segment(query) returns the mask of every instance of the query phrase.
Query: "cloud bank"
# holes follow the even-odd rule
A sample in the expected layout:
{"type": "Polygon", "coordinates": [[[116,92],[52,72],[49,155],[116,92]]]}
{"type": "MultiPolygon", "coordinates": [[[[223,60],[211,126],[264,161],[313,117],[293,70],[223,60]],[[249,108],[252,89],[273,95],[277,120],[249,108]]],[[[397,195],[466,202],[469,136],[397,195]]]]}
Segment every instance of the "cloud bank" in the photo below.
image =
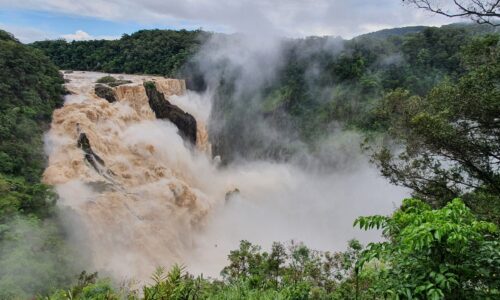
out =
{"type": "Polygon", "coordinates": [[[187,1],[167,0],[148,0],[140,1],[124,0],[120,1],[86,0],[75,1],[65,0],[28,0],[24,1],[0,0],[0,8],[26,9],[96,18],[121,22],[134,22],[145,25],[192,28],[201,27],[208,30],[229,32],[264,33],[271,33],[288,36],[327,35],[338,35],[348,38],[364,33],[385,28],[415,25],[440,25],[453,22],[450,19],[434,15],[405,5],[400,0],[315,0],[311,1],[297,0],[191,0],[187,1]]]}

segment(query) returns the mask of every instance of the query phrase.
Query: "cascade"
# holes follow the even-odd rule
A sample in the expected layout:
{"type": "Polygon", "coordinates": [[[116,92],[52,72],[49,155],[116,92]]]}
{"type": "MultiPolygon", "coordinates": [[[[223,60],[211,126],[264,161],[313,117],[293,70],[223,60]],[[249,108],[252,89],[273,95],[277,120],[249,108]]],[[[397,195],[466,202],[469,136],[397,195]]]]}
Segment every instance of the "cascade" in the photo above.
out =
{"type": "Polygon", "coordinates": [[[83,230],[87,237],[93,265],[117,274],[132,274],[138,278],[147,278],[157,265],[168,266],[173,262],[183,262],[183,255],[192,244],[190,232],[200,225],[217,196],[204,194],[199,188],[196,181],[196,167],[191,163],[195,155],[206,168],[210,169],[209,143],[203,119],[198,122],[197,145],[193,150],[181,137],[175,125],[167,121],[157,119],[149,104],[143,82],[154,82],[164,101],[174,95],[181,96],[186,92],[184,80],[139,76],[126,76],[131,83],[114,87],[117,102],[111,103],[95,95],[93,88],[95,80],[104,74],[88,72],[73,72],[64,76],[69,80],[66,86],[69,92],[64,106],[54,112],[50,131],[46,135],[46,146],[49,157],[49,162],[43,176],[44,183],[55,185],[60,198],[60,206],[72,210],[84,226],[83,230]]]}

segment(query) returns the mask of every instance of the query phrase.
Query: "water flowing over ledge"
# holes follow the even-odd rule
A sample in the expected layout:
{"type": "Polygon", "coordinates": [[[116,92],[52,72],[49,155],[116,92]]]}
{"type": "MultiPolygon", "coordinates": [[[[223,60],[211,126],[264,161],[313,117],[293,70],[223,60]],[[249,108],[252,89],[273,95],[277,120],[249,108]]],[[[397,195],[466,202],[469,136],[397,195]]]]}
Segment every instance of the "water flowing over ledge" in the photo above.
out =
{"type": "Polygon", "coordinates": [[[175,263],[186,265],[193,272],[216,276],[226,262],[226,256],[243,238],[267,247],[274,241],[300,240],[318,250],[343,250],[347,240],[354,237],[369,240],[377,239],[377,234],[355,231],[351,224],[357,216],[378,213],[389,213],[407,193],[387,183],[359,152],[359,136],[333,137],[329,146],[337,157],[344,158],[349,168],[316,173],[293,164],[268,161],[241,161],[220,169],[216,159],[212,159],[206,125],[209,121],[211,94],[198,94],[185,90],[184,81],[159,77],[126,75],[112,75],[133,82],[113,88],[117,100],[111,103],[94,95],[95,81],[107,74],[88,72],[66,73],[68,94],[64,106],[54,112],[51,128],[45,137],[45,150],[50,160],[44,175],[44,182],[55,186],[60,199],[58,205],[62,209],[70,234],[90,259],[88,269],[100,271],[118,280],[129,278],[146,281],[156,266],[168,267],[175,263]],[[167,120],[158,120],[149,104],[143,84],[153,80],[157,89],[171,103],[194,117],[198,127],[195,147],[182,138],[176,126],[167,120]],[[346,141],[340,148],[336,144],[346,141]],[[344,157],[346,146],[349,154],[344,157]]]}
{"type": "Polygon", "coordinates": [[[87,72],[74,72],[65,75],[69,92],[64,106],[54,112],[51,129],[46,135],[46,149],[49,156],[49,164],[44,174],[44,183],[55,185],[60,198],[60,205],[74,211],[84,226],[94,266],[100,266],[114,274],[132,274],[142,279],[147,277],[155,266],[183,260],[183,254],[192,243],[189,232],[198,226],[213,204],[211,198],[200,191],[192,165],[193,157],[197,157],[206,167],[210,168],[209,144],[203,119],[198,122],[198,141],[194,150],[177,134],[177,128],[168,121],[157,120],[149,105],[142,81],[154,81],[159,92],[168,99],[175,95],[180,97],[186,93],[184,80],[142,76],[120,76],[133,82],[113,88],[118,101],[111,103],[93,94],[94,81],[106,74],[87,72]]]}

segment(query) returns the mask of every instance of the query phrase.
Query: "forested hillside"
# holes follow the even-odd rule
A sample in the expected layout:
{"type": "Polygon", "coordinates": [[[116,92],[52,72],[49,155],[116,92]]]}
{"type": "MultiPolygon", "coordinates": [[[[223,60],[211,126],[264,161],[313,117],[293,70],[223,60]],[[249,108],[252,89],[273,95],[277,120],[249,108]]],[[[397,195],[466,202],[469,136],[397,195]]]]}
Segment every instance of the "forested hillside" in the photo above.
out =
{"type": "Polygon", "coordinates": [[[66,262],[70,259],[62,243],[60,227],[53,219],[56,198],[50,187],[40,183],[40,178],[45,166],[45,157],[43,149],[43,134],[48,128],[53,110],[62,104],[63,82],[58,70],[42,52],[21,44],[12,35],[0,30],[0,299],[8,299],[16,295],[22,298],[27,298],[35,292],[43,292],[69,282],[65,271],[56,270],[56,267],[67,268],[66,262]]]}
{"type": "Polygon", "coordinates": [[[212,126],[212,136],[217,152],[226,160],[231,161],[234,155],[246,157],[272,157],[276,159],[286,159],[303,145],[292,144],[288,141],[274,138],[262,143],[262,129],[256,119],[269,123],[269,127],[285,132],[303,142],[313,151],[320,142],[337,128],[350,128],[367,132],[386,131],[386,122],[379,118],[376,108],[385,93],[398,88],[408,90],[411,94],[424,95],[436,84],[444,79],[455,80],[465,72],[461,57],[462,48],[476,38],[490,31],[489,27],[446,26],[441,28],[426,28],[417,33],[390,36],[386,38],[368,35],[344,41],[330,37],[313,37],[286,41],[283,47],[283,61],[277,69],[275,76],[258,87],[241,90],[236,86],[244,84],[237,81],[239,69],[221,61],[221,84],[214,102],[213,119],[224,120],[224,126],[212,126]],[[255,149],[256,145],[261,145],[261,149],[255,149]]]}
{"type": "Polygon", "coordinates": [[[125,34],[118,40],[100,40],[67,42],[63,40],[34,42],[33,46],[44,51],[60,69],[80,70],[135,74],[153,74],[169,76],[175,76],[188,59],[193,56],[203,42],[210,34],[200,30],[194,31],[181,30],[177,31],[171,30],[142,30],[130,35],[125,34]]]}

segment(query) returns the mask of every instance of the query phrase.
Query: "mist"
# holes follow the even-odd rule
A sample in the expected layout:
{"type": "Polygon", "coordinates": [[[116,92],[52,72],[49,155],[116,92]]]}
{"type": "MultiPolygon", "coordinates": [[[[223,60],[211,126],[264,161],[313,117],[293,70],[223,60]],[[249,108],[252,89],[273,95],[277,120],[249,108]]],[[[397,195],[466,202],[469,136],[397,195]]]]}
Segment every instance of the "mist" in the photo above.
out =
{"type": "MultiPolygon", "coordinates": [[[[279,80],[279,74],[286,66],[284,57],[294,48],[289,44],[295,41],[272,36],[257,36],[248,34],[231,37],[216,35],[204,45],[194,60],[207,82],[207,93],[213,95],[207,99],[212,105],[209,122],[210,136],[214,149],[214,155],[228,155],[227,165],[219,169],[219,173],[233,179],[236,191],[215,207],[211,212],[206,225],[197,233],[194,252],[188,264],[195,272],[216,276],[225,262],[225,256],[243,240],[269,247],[273,241],[300,241],[314,249],[326,251],[342,251],[349,239],[356,238],[366,243],[380,239],[379,233],[366,233],[351,227],[357,216],[377,214],[389,215],[408,194],[406,190],[390,185],[369,162],[369,154],[361,151],[362,136],[360,132],[346,130],[336,121],[328,125],[328,132],[311,147],[300,136],[291,116],[282,110],[267,118],[260,107],[265,100],[266,89],[279,80]],[[276,152],[275,147],[285,150],[276,152]]],[[[306,50],[297,54],[303,59],[322,53],[337,55],[344,49],[344,40],[330,37],[319,40],[303,40],[306,50]]],[[[325,90],[317,82],[323,66],[312,63],[307,68],[307,85],[312,89],[321,89],[320,93],[331,94],[331,88],[325,90]]]]}
{"type": "Polygon", "coordinates": [[[43,221],[27,216],[18,215],[3,224],[3,240],[0,246],[0,298],[4,299],[21,298],[27,299],[37,294],[46,293],[62,285],[70,284],[73,278],[77,276],[85,266],[84,261],[84,256],[78,256],[78,250],[74,247],[78,244],[62,244],[58,242],[60,237],[65,235],[65,231],[57,218],[43,221]]]}

